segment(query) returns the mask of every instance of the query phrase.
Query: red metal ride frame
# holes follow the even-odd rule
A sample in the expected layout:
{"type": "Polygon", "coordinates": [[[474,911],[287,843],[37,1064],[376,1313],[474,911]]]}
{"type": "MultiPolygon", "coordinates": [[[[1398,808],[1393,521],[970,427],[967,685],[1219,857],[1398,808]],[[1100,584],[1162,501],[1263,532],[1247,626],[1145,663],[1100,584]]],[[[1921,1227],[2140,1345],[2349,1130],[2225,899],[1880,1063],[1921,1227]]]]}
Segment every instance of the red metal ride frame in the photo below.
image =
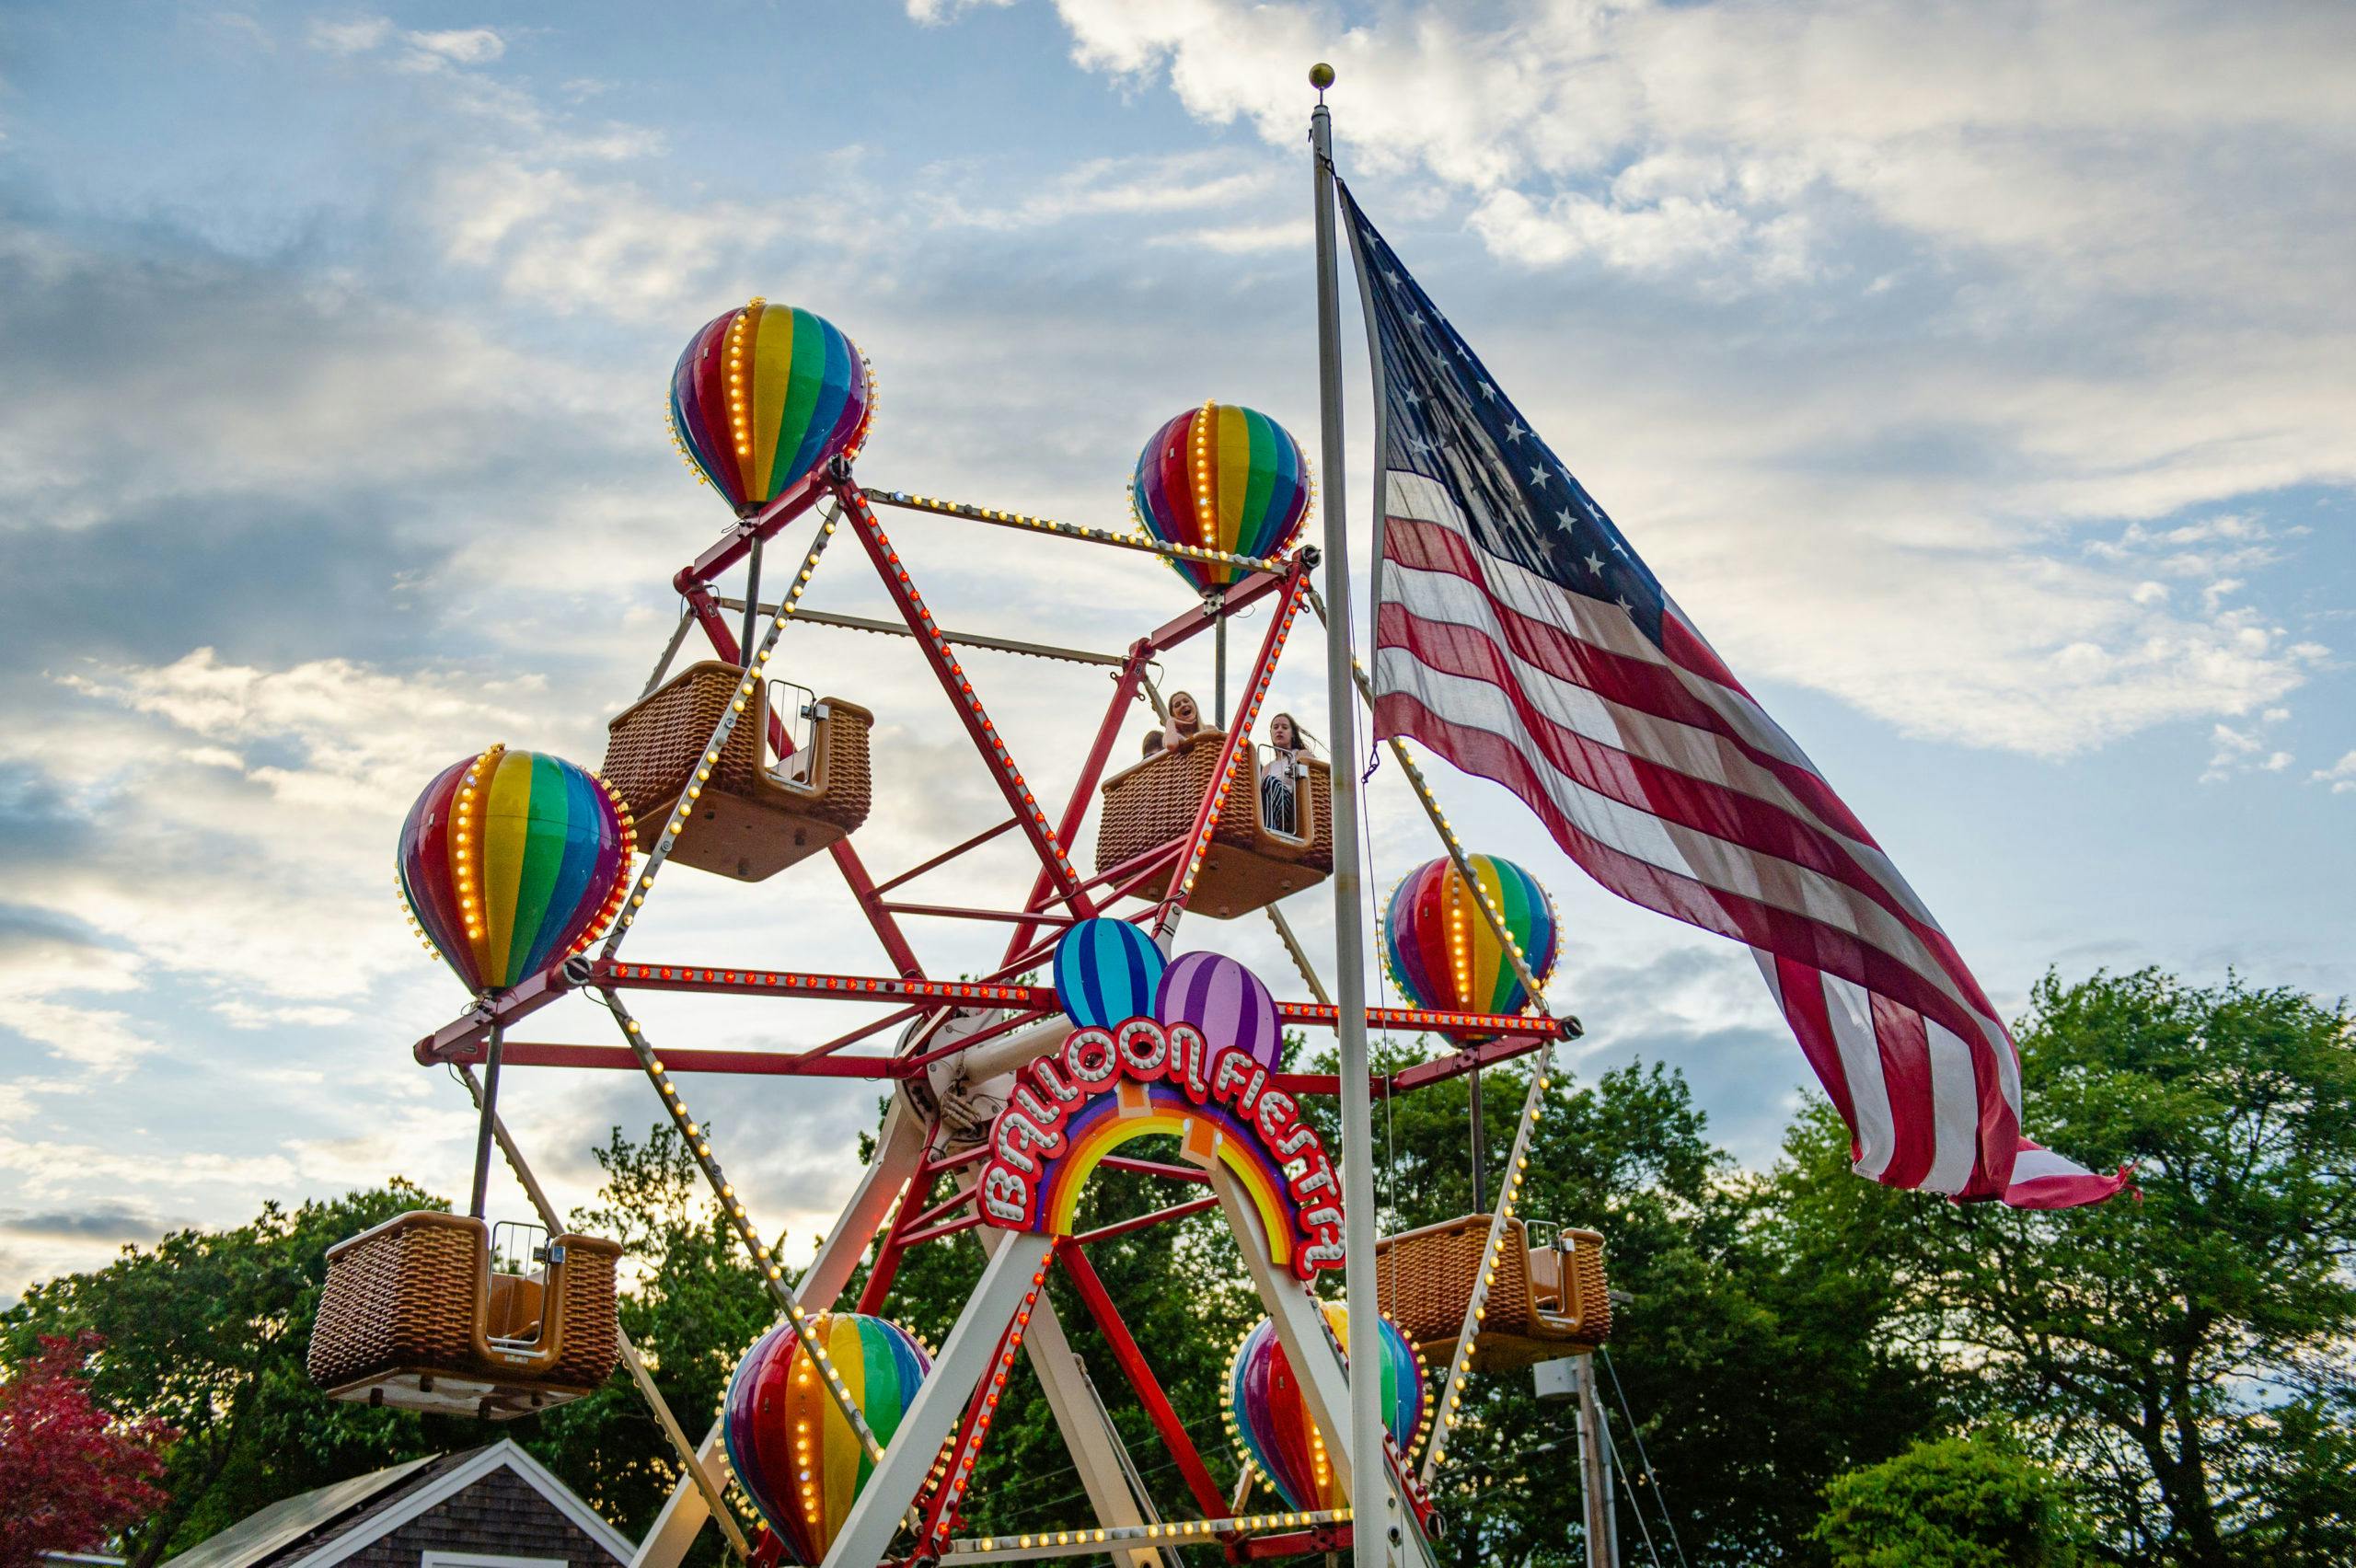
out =
{"type": "MultiPolygon", "coordinates": [[[[1043,957],[1062,928],[1138,897],[1159,935],[1187,902],[1193,869],[1218,824],[1228,790],[1207,794],[1186,838],[1099,875],[1083,877],[1068,858],[1151,661],[1264,598],[1276,605],[1221,751],[1217,778],[1233,778],[1316,560],[1305,550],[1282,571],[1256,571],[1229,591],[1218,609],[1192,608],[1132,643],[1119,665],[1112,696],[1060,812],[1051,823],[863,492],[840,464],[810,477],[704,550],[673,580],[720,660],[741,663],[745,652],[713,587],[716,579],[827,498],[840,508],[835,525],[853,532],[1012,815],[879,884],[847,838],[829,848],[837,868],[873,929],[894,974],[863,975],[592,961],[572,979],[553,970],[445,1026],[415,1047],[420,1061],[479,1061],[493,1020],[508,1027],[575,986],[871,1002],[879,1017],[830,1040],[792,1051],[667,1049],[669,1070],[922,1081],[933,1061],[1060,1010],[1053,989],[1011,980],[1043,957]],[[887,900],[886,894],[1016,828],[1038,863],[1019,909],[983,909],[887,900]],[[976,980],[930,980],[901,925],[902,917],[1002,920],[1013,926],[998,972],[976,980]],[[998,1010],[1002,1018],[947,1046],[925,1033],[889,1054],[848,1049],[906,1020],[941,1022],[958,1008],[998,1010]]],[[[1210,1518],[1229,1511],[1203,1460],[1084,1251],[1091,1243],[1211,1210],[1218,1200],[1198,1195],[1057,1243],[1055,1254],[1182,1473],[1195,1506],[1210,1518]]],[[[914,1174],[902,1188],[857,1306],[879,1311],[908,1251],[980,1224],[974,1189],[956,1174],[988,1156],[987,1147],[945,1156],[936,1121],[914,1174]],[[943,1175],[953,1190],[933,1197],[943,1175]]],[[[1375,1083],[1376,1094],[1403,1092],[1537,1050],[1578,1032],[1575,1020],[1369,1009],[1370,1027],[1441,1035],[1461,1048],[1375,1083]]],[[[641,1069],[628,1047],[507,1041],[507,1065],[641,1069]]],[[[1230,1561],[1346,1547],[1351,1534],[1345,1524],[1255,1539],[1224,1538],[1230,1561]]],[[[958,1427],[951,1453],[966,1455],[990,1419],[988,1399],[1029,1315],[1027,1302],[958,1427]]],[[[1136,1175],[1200,1182],[1197,1170],[1116,1155],[1103,1165],[1136,1175]]],[[[1328,1004],[1279,1003],[1284,1024],[1335,1028],[1340,1015],[1328,1004]]],[[[955,1516],[945,1486],[923,1501],[922,1541],[955,1516]]],[[[1293,1093],[1337,1093],[1334,1074],[1288,1073],[1273,1080],[1293,1093]]],[[[793,750],[783,718],[769,713],[768,743],[780,758],[793,750]]]]}

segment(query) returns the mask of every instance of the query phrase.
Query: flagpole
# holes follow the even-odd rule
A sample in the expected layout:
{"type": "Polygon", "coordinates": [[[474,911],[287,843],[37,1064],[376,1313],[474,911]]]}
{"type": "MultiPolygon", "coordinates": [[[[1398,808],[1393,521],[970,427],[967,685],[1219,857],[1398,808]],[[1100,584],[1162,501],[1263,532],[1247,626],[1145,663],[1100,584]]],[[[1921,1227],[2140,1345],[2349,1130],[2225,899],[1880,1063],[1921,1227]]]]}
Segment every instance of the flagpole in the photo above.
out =
{"type": "MultiPolygon", "coordinates": [[[[1332,794],[1341,1126],[1344,1159],[1345,1279],[1351,1339],[1361,1347],[1380,1346],[1369,1054],[1367,1037],[1354,683],[1348,645],[1352,619],[1347,541],[1338,293],[1330,116],[1322,98],[1334,73],[1322,63],[1309,75],[1320,97],[1311,118],[1324,510],[1326,592],[1332,611],[1327,633],[1329,719],[1334,772],[1332,794]]],[[[1385,1460],[1379,1347],[1348,1380],[1354,1568],[1385,1568],[1387,1538],[1397,1526],[1397,1501],[1385,1460]]]]}

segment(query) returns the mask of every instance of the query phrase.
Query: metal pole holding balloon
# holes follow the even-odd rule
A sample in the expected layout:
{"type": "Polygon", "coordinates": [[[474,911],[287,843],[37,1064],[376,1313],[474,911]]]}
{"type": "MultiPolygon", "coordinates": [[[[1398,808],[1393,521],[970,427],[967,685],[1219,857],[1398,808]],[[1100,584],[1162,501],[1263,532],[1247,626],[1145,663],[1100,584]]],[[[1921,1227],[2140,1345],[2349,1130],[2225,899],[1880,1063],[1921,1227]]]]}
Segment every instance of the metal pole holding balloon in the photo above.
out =
{"type": "Polygon", "coordinates": [[[496,1106],[503,1053],[503,1027],[494,1015],[491,1027],[484,1068],[479,1121],[468,1212],[471,1218],[485,1218],[489,1169],[496,1123],[496,1106]]]}
{"type": "Polygon", "coordinates": [[[443,769],[413,803],[398,839],[396,882],[414,932],[474,992],[478,1012],[491,1020],[468,1213],[478,1219],[484,1215],[503,1037],[496,1006],[503,993],[586,949],[618,915],[629,889],[635,823],[621,798],[592,772],[558,757],[496,745],[443,769]]]}
{"type": "Polygon", "coordinates": [[[1214,617],[1214,651],[1215,723],[1222,732],[1227,726],[1227,701],[1228,624],[1224,610],[1224,594],[1207,594],[1205,601],[1207,612],[1214,617]]]}
{"type": "Polygon", "coordinates": [[[748,571],[743,615],[742,631],[739,643],[745,667],[749,670],[752,666],[755,634],[759,610],[759,592],[764,540],[757,533],[754,536],[748,553],[748,571]]]}

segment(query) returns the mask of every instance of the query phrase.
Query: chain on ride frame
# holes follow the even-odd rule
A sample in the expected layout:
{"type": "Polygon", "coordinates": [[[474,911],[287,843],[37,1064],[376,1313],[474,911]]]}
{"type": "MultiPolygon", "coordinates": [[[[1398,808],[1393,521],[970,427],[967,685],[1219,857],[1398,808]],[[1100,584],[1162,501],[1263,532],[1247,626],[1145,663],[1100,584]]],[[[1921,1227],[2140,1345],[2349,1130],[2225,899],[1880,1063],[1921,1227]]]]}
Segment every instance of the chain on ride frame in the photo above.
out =
{"type": "MultiPolygon", "coordinates": [[[[739,1240],[754,1261],[765,1286],[787,1319],[804,1352],[820,1371],[826,1389],[872,1461],[881,1457],[882,1448],[771,1251],[749,1218],[745,1205],[712,1152],[707,1130],[694,1119],[642,1030],[613,987],[599,987],[600,997],[615,1017],[640,1067],[657,1090],[739,1240]]],[[[824,520],[788,593],[782,597],[758,648],[746,658],[736,690],[721,714],[633,888],[624,910],[601,949],[601,960],[612,960],[679,839],[692,821],[693,812],[740,720],[752,709],[774,649],[838,525],[839,513],[824,520]]]]}

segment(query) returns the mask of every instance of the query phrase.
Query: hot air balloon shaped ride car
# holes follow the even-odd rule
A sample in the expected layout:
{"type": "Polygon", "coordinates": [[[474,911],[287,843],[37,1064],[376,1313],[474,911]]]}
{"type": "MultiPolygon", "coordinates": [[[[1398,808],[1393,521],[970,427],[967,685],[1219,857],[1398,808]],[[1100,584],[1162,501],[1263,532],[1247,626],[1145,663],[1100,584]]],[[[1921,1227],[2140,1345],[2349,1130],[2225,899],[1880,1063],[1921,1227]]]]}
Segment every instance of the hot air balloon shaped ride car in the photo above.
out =
{"type": "MultiPolygon", "coordinates": [[[[496,1106],[501,1035],[494,1024],[486,1062],[470,1214],[412,1210],[334,1246],[306,1362],[312,1380],[340,1399],[503,1420],[591,1392],[612,1370],[619,1349],[615,1289],[616,1242],[525,1225],[488,1226],[483,1214],[496,1106]]],[[[396,881],[415,931],[485,1005],[586,948],[616,916],[629,887],[631,824],[626,808],[596,776],[556,756],[495,746],[445,768],[417,799],[399,834],[396,881]]]]}

